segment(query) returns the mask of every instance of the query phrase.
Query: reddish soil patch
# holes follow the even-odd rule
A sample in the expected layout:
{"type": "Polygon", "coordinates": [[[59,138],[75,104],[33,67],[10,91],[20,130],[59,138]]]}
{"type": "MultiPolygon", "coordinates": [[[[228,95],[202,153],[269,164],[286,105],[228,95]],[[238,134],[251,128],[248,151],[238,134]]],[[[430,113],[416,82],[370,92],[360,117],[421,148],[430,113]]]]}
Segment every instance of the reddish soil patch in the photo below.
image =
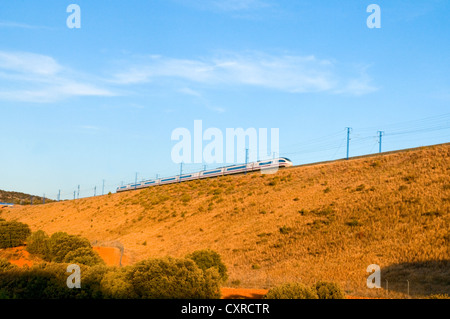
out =
{"type": "Polygon", "coordinates": [[[34,263],[39,262],[36,257],[32,257],[25,249],[25,246],[21,246],[19,247],[9,248],[0,250],[0,257],[6,259],[12,264],[22,267],[26,265],[30,267],[34,264],[34,263]]]}
{"type": "MultiPolygon", "coordinates": [[[[25,246],[21,246],[19,247],[10,248],[4,249],[0,249],[0,258],[3,258],[7,260],[12,264],[22,267],[26,265],[30,267],[35,264],[38,264],[42,262],[40,258],[30,255],[30,253],[25,250],[25,246]]],[[[114,266],[120,266],[120,256],[121,254],[119,249],[115,247],[93,247],[93,249],[99,253],[100,257],[104,260],[107,265],[114,266]]],[[[130,264],[129,256],[123,255],[121,261],[122,267],[130,264]]]]}
{"type": "Polygon", "coordinates": [[[223,288],[221,289],[222,293],[222,299],[262,299],[264,296],[268,291],[269,290],[263,289],[252,289],[232,288],[223,288]]]}
{"type": "Polygon", "coordinates": [[[118,247],[108,247],[94,246],[93,248],[100,256],[105,262],[107,265],[112,266],[121,266],[119,265],[125,266],[130,264],[130,260],[129,259],[126,255],[122,255],[122,260],[121,257],[121,253],[118,247]]]}

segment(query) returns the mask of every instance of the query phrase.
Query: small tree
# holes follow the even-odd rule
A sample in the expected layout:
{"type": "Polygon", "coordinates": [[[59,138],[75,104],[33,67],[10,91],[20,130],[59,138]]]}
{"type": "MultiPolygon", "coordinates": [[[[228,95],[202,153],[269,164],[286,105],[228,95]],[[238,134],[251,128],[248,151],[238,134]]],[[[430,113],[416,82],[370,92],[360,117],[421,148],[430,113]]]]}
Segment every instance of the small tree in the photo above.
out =
{"type": "Polygon", "coordinates": [[[101,287],[104,298],[109,299],[109,298],[116,299],[134,299],[138,298],[138,297],[134,290],[133,286],[131,282],[127,277],[127,270],[130,269],[126,267],[116,269],[105,274],[101,282],[101,287]]]}
{"type": "Polygon", "coordinates": [[[221,257],[218,253],[214,251],[209,249],[199,250],[187,255],[186,258],[191,259],[195,262],[198,267],[204,271],[208,269],[213,268],[217,269],[221,278],[222,282],[225,282],[228,278],[226,265],[222,262],[221,257]]]}
{"type": "Polygon", "coordinates": [[[345,295],[341,288],[335,283],[331,282],[324,282],[320,281],[316,283],[315,288],[319,299],[344,299],[345,295]]]}
{"type": "Polygon", "coordinates": [[[49,237],[44,231],[40,230],[37,230],[39,231],[34,232],[28,237],[26,241],[27,243],[26,249],[30,254],[34,254],[42,256],[44,259],[48,259],[50,252],[48,239],[49,241],[49,237]]]}
{"type": "Polygon", "coordinates": [[[65,271],[62,266],[58,267],[58,272],[55,268],[50,269],[45,264],[28,269],[16,269],[4,272],[0,272],[0,289],[3,298],[26,299],[50,299],[67,298],[77,293],[79,293],[73,289],[68,289],[64,277],[67,278],[65,275],[65,271]]]}
{"type": "Polygon", "coordinates": [[[81,236],[70,235],[64,232],[57,232],[52,235],[49,240],[50,260],[52,261],[62,263],[66,255],[70,252],[74,251],[79,248],[87,248],[91,249],[92,248],[89,241],[85,238],[79,237],[81,236]]]}
{"type": "Polygon", "coordinates": [[[31,233],[30,229],[28,225],[20,222],[14,221],[0,221],[0,248],[7,248],[20,246],[24,244],[26,239],[31,233]]]}
{"type": "Polygon", "coordinates": [[[104,265],[105,263],[104,262],[98,254],[98,253],[93,250],[92,248],[85,247],[81,247],[79,248],[78,248],[73,251],[68,252],[65,256],[63,260],[64,263],[77,264],[83,264],[89,266],[100,265],[104,265]]]}
{"type": "Polygon", "coordinates": [[[199,299],[220,298],[220,278],[216,269],[209,269],[205,272],[200,269],[191,259],[177,259],[168,257],[160,259],[151,259],[142,261],[134,265],[128,272],[127,279],[133,287],[134,292],[138,298],[151,299],[199,299]]]}

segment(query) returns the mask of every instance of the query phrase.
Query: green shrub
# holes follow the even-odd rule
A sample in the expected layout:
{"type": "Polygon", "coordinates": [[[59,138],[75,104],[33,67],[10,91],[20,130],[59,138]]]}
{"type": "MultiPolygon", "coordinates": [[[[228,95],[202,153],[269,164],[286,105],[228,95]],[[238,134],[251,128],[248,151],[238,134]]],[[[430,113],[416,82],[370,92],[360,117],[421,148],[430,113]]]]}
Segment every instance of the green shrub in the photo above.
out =
{"type": "Polygon", "coordinates": [[[221,257],[218,253],[212,250],[207,249],[203,250],[196,251],[186,256],[186,258],[191,259],[195,262],[198,267],[204,271],[211,268],[216,268],[221,278],[222,282],[225,282],[228,278],[227,269],[226,265],[222,262],[221,257]]]}
{"type": "Polygon", "coordinates": [[[48,241],[49,245],[49,253],[50,261],[62,263],[66,255],[70,252],[74,251],[79,248],[87,248],[91,249],[92,248],[89,241],[85,238],[79,237],[81,236],[70,235],[64,232],[57,232],[52,235],[48,241]]]}
{"type": "Polygon", "coordinates": [[[102,289],[101,282],[103,278],[111,269],[105,266],[88,267],[80,264],[81,272],[81,289],[75,288],[71,289],[67,287],[67,279],[70,274],[66,272],[68,264],[56,263],[43,263],[29,268],[17,268],[4,272],[0,272],[0,299],[94,299],[103,298],[104,296],[102,289]]]}
{"type": "Polygon", "coordinates": [[[71,235],[64,232],[60,232],[54,233],[50,238],[43,230],[38,230],[30,235],[27,240],[27,251],[32,254],[40,255],[44,260],[61,263],[82,264],[89,266],[93,266],[99,264],[101,265],[105,263],[98,254],[98,253],[93,250],[88,240],[79,236],[71,235]]]}
{"type": "Polygon", "coordinates": [[[359,226],[362,224],[356,219],[354,218],[350,220],[345,223],[347,226],[354,227],[359,226]]]}
{"type": "Polygon", "coordinates": [[[280,233],[283,234],[289,234],[287,233],[291,232],[292,228],[285,226],[283,226],[279,228],[280,233]]]}
{"type": "Polygon", "coordinates": [[[49,237],[44,231],[40,230],[34,232],[28,237],[26,241],[27,243],[26,250],[31,254],[39,255],[43,257],[44,259],[48,259],[50,252],[49,247],[49,243],[48,241],[49,237]]]}
{"type": "Polygon", "coordinates": [[[183,194],[180,198],[181,201],[185,203],[189,202],[191,200],[191,196],[188,194],[183,194]]]}
{"type": "Polygon", "coordinates": [[[66,284],[68,276],[66,263],[44,263],[28,268],[13,267],[6,261],[0,260],[0,299],[82,299],[86,298],[90,299],[109,298],[121,299],[132,298],[168,298],[193,299],[220,298],[220,277],[216,268],[210,268],[203,272],[191,259],[183,259],[165,258],[163,259],[152,259],[140,262],[135,265],[122,268],[110,267],[103,265],[90,266],[81,265],[81,288],[69,289],[66,284]]]}
{"type": "Polygon", "coordinates": [[[20,246],[24,244],[26,239],[31,233],[29,226],[25,224],[19,222],[13,221],[0,221],[0,248],[7,248],[20,246]]]}
{"type": "Polygon", "coordinates": [[[319,299],[343,299],[345,298],[345,294],[337,284],[332,282],[324,282],[320,281],[316,283],[315,288],[319,299]]]}
{"type": "Polygon", "coordinates": [[[218,271],[213,268],[203,271],[190,259],[178,259],[168,257],[160,259],[150,259],[139,262],[132,267],[127,273],[127,280],[131,283],[134,293],[138,298],[149,299],[201,299],[220,298],[220,277],[218,271]]]}
{"type": "Polygon", "coordinates": [[[103,295],[105,299],[134,299],[138,298],[138,297],[134,290],[133,286],[128,278],[127,267],[123,268],[119,268],[114,271],[107,272],[103,277],[101,283],[101,287],[103,295]]]}
{"type": "Polygon", "coordinates": [[[68,298],[75,295],[75,290],[67,288],[66,281],[67,277],[65,273],[66,271],[61,264],[58,270],[54,267],[47,267],[47,265],[41,265],[26,269],[21,269],[19,268],[3,272],[0,272],[0,289],[3,298],[20,299],[51,299],[68,298]]]}
{"type": "Polygon", "coordinates": [[[379,161],[375,161],[371,163],[370,166],[373,167],[379,167],[381,165],[379,161]]]}
{"type": "Polygon", "coordinates": [[[316,290],[306,286],[300,283],[288,283],[273,288],[269,290],[265,297],[267,299],[318,299],[318,296],[316,290]]]}
{"type": "Polygon", "coordinates": [[[77,298],[103,299],[107,298],[108,294],[104,291],[103,284],[103,279],[111,273],[115,273],[117,269],[115,267],[111,267],[104,265],[99,264],[91,267],[86,266],[82,264],[80,265],[81,271],[81,290],[77,298]]]}
{"type": "Polygon", "coordinates": [[[98,253],[91,248],[85,247],[81,247],[79,248],[78,248],[73,251],[68,252],[65,256],[63,260],[64,263],[77,264],[83,264],[88,266],[92,266],[100,264],[100,265],[105,264],[104,262],[98,254],[98,253]]]}

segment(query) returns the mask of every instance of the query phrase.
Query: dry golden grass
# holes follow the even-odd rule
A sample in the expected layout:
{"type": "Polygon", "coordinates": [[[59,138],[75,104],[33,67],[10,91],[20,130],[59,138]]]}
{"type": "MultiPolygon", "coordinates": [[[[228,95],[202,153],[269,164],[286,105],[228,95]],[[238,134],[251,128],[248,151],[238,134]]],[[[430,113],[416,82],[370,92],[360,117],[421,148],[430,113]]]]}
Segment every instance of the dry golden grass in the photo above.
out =
{"type": "Polygon", "coordinates": [[[319,280],[338,282],[349,294],[374,297],[404,297],[408,279],[412,296],[434,293],[450,293],[449,221],[450,201],[450,143],[396,153],[330,163],[284,169],[273,175],[250,174],[187,182],[129,192],[29,207],[16,207],[4,210],[0,217],[10,220],[17,220],[29,224],[33,231],[41,229],[49,234],[60,231],[81,235],[97,242],[119,241],[132,262],[151,257],[169,256],[180,257],[198,249],[210,248],[220,253],[229,270],[228,286],[265,289],[284,282],[295,281],[311,284],[319,280]],[[382,288],[388,279],[389,295],[385,289],[367,289],[366,284],[367,274],[366,269],[371,263],[382,266],[382,288]]]}

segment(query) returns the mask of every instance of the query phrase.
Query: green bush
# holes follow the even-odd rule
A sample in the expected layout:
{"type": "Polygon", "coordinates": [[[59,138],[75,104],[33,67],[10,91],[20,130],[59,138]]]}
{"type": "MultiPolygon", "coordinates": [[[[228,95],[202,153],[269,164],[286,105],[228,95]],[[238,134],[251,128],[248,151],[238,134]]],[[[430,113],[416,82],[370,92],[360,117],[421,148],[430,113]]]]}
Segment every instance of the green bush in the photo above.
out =
{"type": "Polygon", "coordinates": [[[0,272],[8,271],[17,268],[17,266],[12,264],[7,260],[3,258],[0,258],[0,272]]]}
{"type": "Polygon", "coordinates": [[[127,270],[131,268],[124,267],[126,268],[120,268],[110,272],[106,273],[101,282],[101,286],[104,298],[107,299],[137,299],[138,297],[134,290],[133,286],[130,281],[127,277],[128,275],[127,270]]]}
{"type": "Polygon", "coordinates": [[[111,270],[107,267],[103,266],[88,267],[80,264],[81,272],[81,289],[75,288],[71,289],[67,287],[67,279],[70,274],[66,272],[68,264],[56,263],[43,263],[29,268],[16,268],[8,271],[0,272],[0,299],[94,299],[103,298],[101,282],[106,273],[111,270]]]}
{"type": "Polygon", "coordinates": [[[31,254],[40,255],[43,259],[48,259],[50,254],[49,246],[49,242],[48,241],[49,237],[44,231],[40,230],[39,230],[35,232],[34,232],[28,237],[26,241],[27,243],[26,250],[31,254]]]}
{"type": "MultiPolygon", "coordinates": [[[[67,280],[70,274],[66,272],[68,263],[45,262],[28,268],[21,268],[11,265],[8,261],[0,259],[0,299],[61,299],[74,298],[78,299],[85,298],[91,299],[110,298],[120,299],[133,298],[195,299],[220,298],[220,288],[221,278],[217,267],[212,266],[203,270],[191,259],[177,259],[173,258],[153,259],[142,261],[134,265],[121,268],[103,265],[87,266],[76,260],[85,253],[89,256],[90,252],[87,247],[82,247],[66,254],[64,261],[77,262],[81,269],[81,289],[71,289],[67,287],[67,280]]],[[[66,238],[60,234],[54,237],[66,238]]]]}
{"type": "Polygon", "coordinates": [[[20,246],[24,244],[26,239],[31,233],[29,226],[25,224],[19,222],[13,221],[0,221],[0,248],[7,248],[20,246]]]}
{"type": "Polygon", "coordinates": [[[2,298],[15,299],[52,299],[67,298],[74,294],[73,290],[68,288],[66,284],[65,270],[61,269],[58,273],[54,268],[47,268],[45,264],[28,269],[16,269],[3,272],[0,272],[0,289],[2,298]]]}
{"type": "Polygon", "coordinates": [[[331,282],[324,282],[320,281],[316,283],[315,288],[319,299],[344,299],[345,295],[341,288],[335,283],[331,282]]]}
{"type": "Polygon", "coordinates": [[[89,247],[81,247],[69,252],[65,255],[65,256],[63,260],[64,263],[75,264],[83,264],[88,266],[92,266],[100,264],[101,265],[105,264],[103,260],[101,258],[96,251],[89,247]]]}
{"type": "Polygon", "coordinates": [[[204,271],[211,268],[216,268],[221,278],[222,282],[225,282],[228,278],[227,269],[226,265],[222,262],[221,257],[218,253],[214,251],[209,249],[199,250],[192,253],[186,256],[186,258],[191,259],[195,262],[198,267],[204,271]]]}
{"type": "Polygon", "coordinates": [[[347,226],[354,227],[359,226],[362,224],[356,219],[354,218],[350,220],[345,223],[347,226]]]}
{"type": "Polygon", "coordinates": [[[287,234],[293,229],[289,227],[288,227],[284,225],[285,226],[280,227],[279,230],[281,234],[287,234]]]}
{"type": "Polygon", "coordinates": [[[38,230],[30,235],[27,240],[27,251],[32,254],[40,255],[44,260],[61,263],[82,264],[92,266],[99,264],[101,265],[105,263],[98,254],[98,253],[93,250],[88,240],[79,236],[71,235],[64,232],[60,232],[54,233],[50,238],[43,230],[38,230]]]}
{"type": "Polygon", "coordinates": [[[316,290],[306,286],[300,283],[288,283],[273,288],[269,290],[265,297],[267,299],[318,299],[318,296],[316,290]]]}
{"type": "Polygon", "coordinates": [[[115,272],[117,268],[99,264],[91,267],[80,264],[81,272],[81,291],[84,293],[79,295],[79,298],[102,299],[107,298],[103,286],[103,282],[104,278],[110,274],[115,272]]]}
{"type": "Polygon", "coordinates": [[[183,194],[180,198],[181,201],[185,203],[189,202],[191,200],[191,196],[188,194],[183,194]]]}
{"type": "Polygon", "coordinates": [[[49,245],[49,261],[57,262],[61,263],[69,252],[73,252],[79,248],[86,248],[90,249],[92,248],[89,241],[85,238],[79,237],[81,236],[70,235],[64,232],[57,232],[52,235],[48,241],[49,245]]]}
{"type": "Polygon", "coordinates": [[[168,257],[159,259],[150,259],[139,262],[129,269],[126,276],[127,280],[132,285],[134,293],[138,298],[149,299],[201,299],[220,298],[220,276],[217,270],[213,268],[203,271],[190,259],[178,259],[168,257]]]}

